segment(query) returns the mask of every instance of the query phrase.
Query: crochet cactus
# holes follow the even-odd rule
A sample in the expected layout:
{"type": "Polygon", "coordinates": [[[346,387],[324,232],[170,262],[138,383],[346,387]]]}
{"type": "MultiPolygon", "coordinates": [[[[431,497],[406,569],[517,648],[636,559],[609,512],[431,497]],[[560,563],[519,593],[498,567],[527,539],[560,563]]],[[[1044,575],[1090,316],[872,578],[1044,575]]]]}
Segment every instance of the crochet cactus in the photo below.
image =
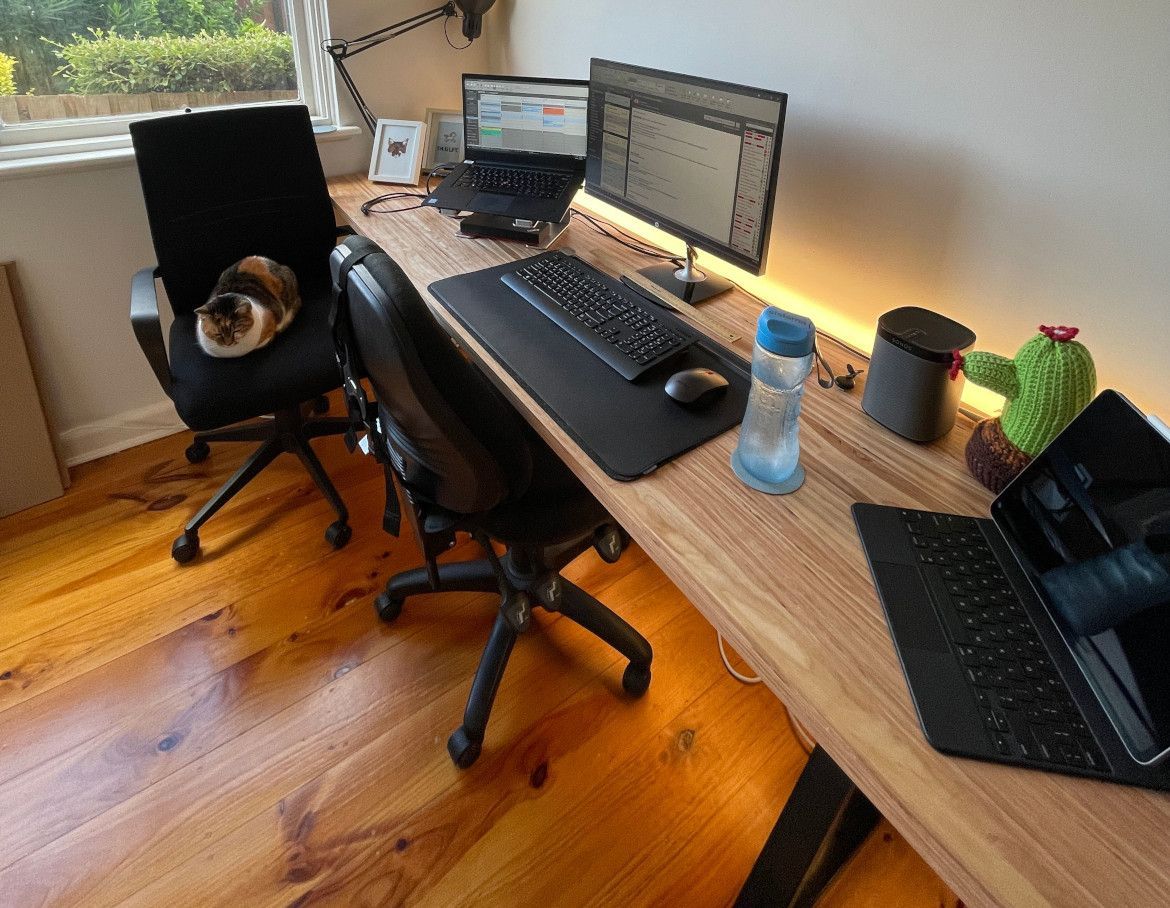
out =
{"type": "Polygon", "coordinates": [[[998,492],[1076,416],[1094,397],[1096,385],[1095,367],[1089,351],[1074,339],[1080,331],[1065,326],[1051,327],[1041,325],[1038,334],[1020,348],[1013,359],[986,352],[974,352],[964,356],[955,350],[951,374],[953,379],[961,371],[973,382],[1004,396],[1006,400],[1001,416],[978,424],[967,449],[967,461],[972,473],[991,490],[998,492]]]}

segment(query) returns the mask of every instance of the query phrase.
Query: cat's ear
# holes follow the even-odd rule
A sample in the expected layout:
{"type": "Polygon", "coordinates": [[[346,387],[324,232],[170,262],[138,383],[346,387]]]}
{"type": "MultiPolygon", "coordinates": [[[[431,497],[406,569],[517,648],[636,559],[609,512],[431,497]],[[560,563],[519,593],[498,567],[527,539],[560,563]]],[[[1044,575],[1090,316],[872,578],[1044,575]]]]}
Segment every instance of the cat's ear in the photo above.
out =
{"type": "Polygon", "coordinates": [[[198,317],[202,318],[210,315],[210,302],[194,310],[194,314],[198,317]]]}
{"type": "Polygon", "coordinates": [[[242,297],[236,300],[235,315],[240,316],[251,313],[251,302],[247,297],[242,297]]]}

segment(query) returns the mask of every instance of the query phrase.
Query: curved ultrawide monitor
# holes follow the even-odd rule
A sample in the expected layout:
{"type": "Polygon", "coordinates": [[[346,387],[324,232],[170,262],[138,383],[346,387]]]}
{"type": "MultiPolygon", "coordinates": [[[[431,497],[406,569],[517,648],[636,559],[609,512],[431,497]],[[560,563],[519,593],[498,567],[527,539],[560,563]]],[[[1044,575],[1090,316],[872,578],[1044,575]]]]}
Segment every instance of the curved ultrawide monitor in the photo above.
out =
{"type": "Polygon", "coordinates": [[[593,58],[590,70],[586,175],[585,189],[592,195],[724,259],[760,275],[764,268],[777,178],[787,94],[601,60],[593,58]]]}

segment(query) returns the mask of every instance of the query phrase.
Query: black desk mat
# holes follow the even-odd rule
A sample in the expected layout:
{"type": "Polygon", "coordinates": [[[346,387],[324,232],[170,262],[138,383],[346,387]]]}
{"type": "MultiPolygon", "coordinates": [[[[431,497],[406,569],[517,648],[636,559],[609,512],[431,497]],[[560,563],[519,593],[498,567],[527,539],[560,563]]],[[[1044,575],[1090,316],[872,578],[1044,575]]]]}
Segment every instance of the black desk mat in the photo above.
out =
{"type": "MultiPolygon", "coordinates": [[[[612,479],[631,480],[650,472],[671,459],[741,423],[750,387],[750,366],[734,354],[706,338],[632,382],[628,382],[498,279],[533,260],[529,259],[437,281],[428,287],[435,297],[612,479]],[[667,379],[677,371],[697,367],[711,368],[726,377],[731,385],[720,399],[703,410],[687,410],[668,398],[663,390],[667,379]]],[[[670,321],[673,315],[647,302],[663,320],[670,321]]],[[[611,279],[612,285],[627,293],[629,289],[611,279]]]]}

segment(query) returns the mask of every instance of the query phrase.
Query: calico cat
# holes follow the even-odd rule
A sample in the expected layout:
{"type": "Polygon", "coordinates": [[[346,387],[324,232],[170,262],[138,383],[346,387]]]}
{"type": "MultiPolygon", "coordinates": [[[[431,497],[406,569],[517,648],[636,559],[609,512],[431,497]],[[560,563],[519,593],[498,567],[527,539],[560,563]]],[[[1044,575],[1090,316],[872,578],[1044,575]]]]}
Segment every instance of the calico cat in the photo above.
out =
{"type": "Polygon", "coordinates": [[[199,345],[207,355],[223,358],[240,357],[269,344],[275,335],[287,328],[301,307],[301,299],[295,274],[287,267],[261,256],[249,256],[234,264],[222,273],[207,303],[195,310],[197,318],[196,333],[199,345]]]}

